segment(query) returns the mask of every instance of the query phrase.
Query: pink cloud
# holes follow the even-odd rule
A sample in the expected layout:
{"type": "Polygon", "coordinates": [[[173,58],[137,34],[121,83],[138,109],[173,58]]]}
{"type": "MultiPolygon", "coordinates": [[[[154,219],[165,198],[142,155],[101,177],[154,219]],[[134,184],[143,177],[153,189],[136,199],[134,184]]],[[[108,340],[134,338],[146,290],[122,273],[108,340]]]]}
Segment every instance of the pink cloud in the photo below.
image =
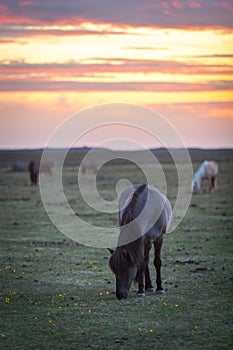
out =
{"type": "Polygon", "coordinates": [[[170,13],[171,8],[168,2],[164,1],[162,3],[163,10],[163,14],[167,15],[171,14],[170,13]]]}
{"type": "Polygon", "coordinates": [[[180,1],[176,0],[177,1],[173,1],[172,4],[174,8],[179,9],[183,9],[184,7],[184,6],[180,1]]]}
{"type": "Polygon", "coordinates": [[[22,8],[28,6],[34,6],[34,5],[31,1],[27,0],[24,0],[20,2],[19,7],[22,8]]]}
{"type": "Polygon", "coordinates": [[[224,2],[220,4],[220,8],[221,7],[226,10],[232,12],[233,12],[233,4],[232,3],[228,3],[224,2]]]}
{"type": "Polygon", "coordinates": [[[202,7],[200,3],[196,1],[190,1],[189,3],[189,7],[193,9],[197,9],[202,7]]]}

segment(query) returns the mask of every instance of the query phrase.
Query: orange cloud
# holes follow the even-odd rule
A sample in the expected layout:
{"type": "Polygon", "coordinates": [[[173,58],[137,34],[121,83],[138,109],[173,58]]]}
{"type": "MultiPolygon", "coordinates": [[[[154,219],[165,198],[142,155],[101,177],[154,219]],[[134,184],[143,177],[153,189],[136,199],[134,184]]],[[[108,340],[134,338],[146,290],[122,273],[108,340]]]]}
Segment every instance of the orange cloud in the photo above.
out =
{"type": "MultiPolygon", "coordinates": [[[[34,77],[43,73],[45,77],[68,76],[72,77],[79,76],[90,76],[90,74],[111,73],[142,73],[147,74],[151,73],[170,74],[193,75],[211,75],[226,76],[233,75],[233,65],[229,64],[220,65],[220,64],[196,64],[190,64],[173,60],[173,61],[168,60],[134,59],[130,59],[124,58],[120,59],[114,58],[108,59],[95,59],[98,63],[83,63],[69,62],[60,64],[55,62],[53,63],[29,64],[22,62],[13,61],[0,63],[0,71],[4,76],[8,75],[12,77],[16,77],[20,74],[29,74],[33,73],[34,77]]],[[[228,58],[232,58],[230,54],[228,58]]]]}

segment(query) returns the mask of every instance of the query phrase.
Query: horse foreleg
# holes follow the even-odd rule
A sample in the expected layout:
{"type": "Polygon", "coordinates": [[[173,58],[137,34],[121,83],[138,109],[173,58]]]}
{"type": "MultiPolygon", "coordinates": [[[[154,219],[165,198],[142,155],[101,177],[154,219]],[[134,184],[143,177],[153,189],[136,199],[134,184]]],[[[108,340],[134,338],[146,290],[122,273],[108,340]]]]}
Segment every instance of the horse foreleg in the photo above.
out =
{"type": "Polygon", "coordinates": [[[138,287],[137,296],[139,297],[143,297],[145,296],[144,287],[144,279],[145,267],[143,263],[139,270],[138,268],[137,275],[135,281],[136,282],[138,283],[138,287]]]}
{"type": "Polygon", "coordinates": [[[204,184],[205,180],[206,179],[202,178],[200,184],[199,193],[204,193],[204,184]]]}
{"type": "Polygon", "coordinates": [[[37,175],[33,173],[31,176],[31,185],[37,185],[37,175]]]}
{"type": "Polygon", "coordinates": [[[144,268],[142,267],[138,273],[137,277],[138,283],[138,289],[137,296],[142,297],[146,296],[145,295],[144,288],[144,268]]]}
{"type": "Polygon", "coordinates": [[[37,185],[38,181],[39,172],[36,172],[35,176],[34,174],[34,184],[37,185]]]}
{"type": "Polygon", "coordinates": [[[32,187],[34,184],[34,176],[31,172],[30,175],[30,181],[32,187]]]}
{"type": "Polygon", "coordinates": [[[157,276],[156,278],[156,282],[157,286],[156,293],[161,294],[165,293],[162,287],[161,270],[161,268],[162,264],[160,255],[163,242],[163,238],[162,237],[158,239],[157,239],[154,244],[154,254],[155,252],[154,264],[156,271],[157,276]]]}

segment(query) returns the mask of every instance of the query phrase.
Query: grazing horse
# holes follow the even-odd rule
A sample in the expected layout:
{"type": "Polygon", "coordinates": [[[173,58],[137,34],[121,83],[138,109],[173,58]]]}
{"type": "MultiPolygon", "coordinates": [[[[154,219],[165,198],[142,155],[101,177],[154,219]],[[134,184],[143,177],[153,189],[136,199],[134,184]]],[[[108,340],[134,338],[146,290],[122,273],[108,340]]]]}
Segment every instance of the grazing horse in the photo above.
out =
{"type": "Polygon", "coordinates": [[[35,185],[37,185],[39,172],[47,174],[52,175],[52,167],[51,163],[47,162],[39,162],[32,160],[31,160],[29,164],[28,168],[30,175],[30,181],[32,186],[35,185]]]}
{"type": "Polygon", "coordinates": [[[91,173],[96,174],[97,172],[97,168],[94,162],[92,162],[88,160],[81,162],[81,170],[83,174],[91,173]]]}
{"type": "Polygon", "coordinates": [[[163,242],[163,236],[167,230],[170,224],[172,215],[172,208],[168,199],[154,187],[143,184],[127,187],[121,194],[119,202],[119,219],[120,233],[118,239],[118,245],[115,251],[110,250],[112,254],[109,261],[109,265],[116,278],[116,296],[118,299],[127,298],[133,280],[138,283],[138,289],[137,296],[145,297],[144,289],[149,292],[155,292],[151,281],[149,269],[149,253],[153,243],[154,247],[154,264],[157,275],[156,282],[157,286],[156,293],[160,295],[164,293],[162,286],[161,273],[161,261],[160,254],[163,242]]]}
{"type": "Polygon", "coordinates": [[[52,164],[49,162],[40,162],[39,172],[42,173],[52,175],[52,164]]]}
{"type": "Polygon", "coordinates": [[[217,182],[218,167],[217,163],[213,161],[209,161],[205,160],[201,165],[195,174],[192,183],[192,192],[193,194],[202,193],[203,191],[204,180],[208,180],[209,186],[209,192],[214,192],[212,191],[216,190],[217,182]]]}

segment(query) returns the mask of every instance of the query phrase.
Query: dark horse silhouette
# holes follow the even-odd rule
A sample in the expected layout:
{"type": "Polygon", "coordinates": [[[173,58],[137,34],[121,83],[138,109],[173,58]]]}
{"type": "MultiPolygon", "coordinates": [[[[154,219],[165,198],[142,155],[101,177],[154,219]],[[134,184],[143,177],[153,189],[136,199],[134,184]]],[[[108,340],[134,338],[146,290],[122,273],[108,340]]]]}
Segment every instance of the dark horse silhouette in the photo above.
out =
{"type": "Polygon", "coordinates": [[[119,218],[120,234],[118,238],[118,245],[115,251],[110,250],[112,254],[109,263],[110,267],[114,273],[116,278],[116,295],[118,299],[127,298],[133,280],[138,283],[138,296],[145,296],[144,291],[144,278],[146,291],[160,294],[164,293],[162,286],[161,273],[161,262],[160,253],[163,241],[163,236],[167,230],[170,224],[172,215],[172,208],[168,199],[154,187],[143,184],[144,185],[136,185],[127,187],[121,194],[119,202],[119,218]],[[155,252],[154,264],[157,274],[156,282],[157,286],[156,292],[152,284],[148,265],[149,261],[149,253],[153,243],[155,252]]]}
{"type": "Polygon", "coordinates": [[[52,164],[48,162],[39,162],[32,160],[31,160],[29,164],[28,168],[30,175],[30,181],[32,186],[35,185],[37,185],[38,181],[39,172],[47,174],[52,175],[52,164]]]}
{"type": "Polygon", "coordinates": [[[30,181],[32,186],[35,185],[37,185],[39,172],[39,162],[32,160],[31,160],[29,164],[28,168],[30,175],[30,181]]]}

